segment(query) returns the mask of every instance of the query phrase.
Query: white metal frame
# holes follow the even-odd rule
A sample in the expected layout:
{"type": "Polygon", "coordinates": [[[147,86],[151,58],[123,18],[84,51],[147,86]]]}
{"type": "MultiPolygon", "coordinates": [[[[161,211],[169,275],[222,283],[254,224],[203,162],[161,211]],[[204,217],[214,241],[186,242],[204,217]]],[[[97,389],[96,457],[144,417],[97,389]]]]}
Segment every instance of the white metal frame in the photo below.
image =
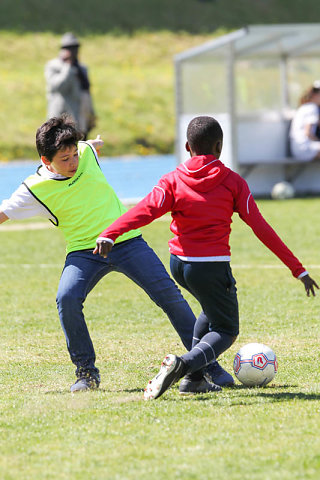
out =
{"type": "MultiPolygon", "coordinates": [[[[175,74],[176,114],[176,152],[179,158],[178,145],[180,141],[179,122],[182,101],[181,96],[181,65],[186,61],[201,54],[229,46],[227,55],[228,69],[227,81],[228,85],[228,104],[225,111],[230,115],[232,133],[236,132],[236,103],[234,83],[234,72],[236,60],[260,51],[265,55],[278,56],[281,75],[282,108],[283,112],[289,109],[288,77],[287,64],[290,58],[301,56],[320,57],[320,24],[285,24],[283,25],[265,25],[249,26],[217,38],[174,56],[175,74]],[[241,46],[241,41],[245,38],[250,38],[250,36],[257,36],[258,40],[249,44],[249,46],[241,46]],[[293,40],[294,45],[292,48],[289,40],[293,40]],[[288,45],[284,45],[284,40],[288,40],[288,45]],[[281,48],[276,44],[282,41],[281,48]],[[298,39],[302,35],[300,43],[298,39]]],[[[236,135],[233,135],[232,146],[232,164],[236,169],[238,165],[237,156],[236,135]]]]}

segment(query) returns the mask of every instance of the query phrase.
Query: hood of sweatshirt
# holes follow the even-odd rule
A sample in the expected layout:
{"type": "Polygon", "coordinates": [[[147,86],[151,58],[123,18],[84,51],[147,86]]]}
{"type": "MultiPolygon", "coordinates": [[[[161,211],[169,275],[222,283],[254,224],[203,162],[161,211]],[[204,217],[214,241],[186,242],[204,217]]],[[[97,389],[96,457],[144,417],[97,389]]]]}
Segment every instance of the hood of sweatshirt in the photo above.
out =
{"type": "Polygon", "coordinates": [[[230,169],[212,155],[202,155],[193,157],[178,166],[176,170],[180,180],[193,189],[193,190],[201,192],[206,192],[211,190],[222,182],[230,172],[230,169]]]}

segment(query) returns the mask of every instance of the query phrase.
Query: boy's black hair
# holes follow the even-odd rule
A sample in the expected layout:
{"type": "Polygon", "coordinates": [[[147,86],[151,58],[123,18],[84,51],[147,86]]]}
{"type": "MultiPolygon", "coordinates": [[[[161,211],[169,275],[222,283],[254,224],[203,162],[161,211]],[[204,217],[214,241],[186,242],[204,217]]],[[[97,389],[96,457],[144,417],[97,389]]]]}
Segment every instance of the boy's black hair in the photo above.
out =
{"type": "Polygon", "coordinates": [[[40,157],[44,156],[51,161],[58,150],[64,149],[73,145],[77,145],[78,141],[83,137],[82,133],[78,130],[72,118],[66,114],[64,114],[59,117],[55,117],[51,118],[38,128],[36,135],[36,146],[40,157]]]}
{"type": "Polygon", "coordinates": [[[200,116],[194,118],[189,124],[187,130],[187,140],[190,147],[192,151],[200,155],[212,154],[213,146],[219,141],[223,141],[223,132],[219,122],[212,117],[206,116],[200,116]]]}

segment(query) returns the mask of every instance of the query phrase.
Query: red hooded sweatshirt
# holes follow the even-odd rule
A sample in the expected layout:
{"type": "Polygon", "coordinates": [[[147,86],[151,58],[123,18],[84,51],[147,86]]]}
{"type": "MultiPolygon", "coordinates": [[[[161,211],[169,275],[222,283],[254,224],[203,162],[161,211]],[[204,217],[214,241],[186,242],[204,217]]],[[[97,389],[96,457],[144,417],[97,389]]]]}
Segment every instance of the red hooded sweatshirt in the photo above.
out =
{"type": "Polygon", "coordinates": [[[150,193],[141,201],[102,232],[101,237],[113,240],[127,231],[141,227],[150,223],[167,212],[171,212],[172,218],[170,228],[174,236],[169,242],[169,249],[171,253],[180,257],[184,260],[197,261],[215,261],[230,260],[230,250],[229,241],[233,213],[237,212],[243,221],[249,225],[255,234],[291,271],[294,276],[298,277],[306,272],[302,265],[262,216],[253,198],[246,181],[239,175],[228,168],[219,160],[212,155],[195,156],[179,165],[174,171],[164,175],[150,193]]]}

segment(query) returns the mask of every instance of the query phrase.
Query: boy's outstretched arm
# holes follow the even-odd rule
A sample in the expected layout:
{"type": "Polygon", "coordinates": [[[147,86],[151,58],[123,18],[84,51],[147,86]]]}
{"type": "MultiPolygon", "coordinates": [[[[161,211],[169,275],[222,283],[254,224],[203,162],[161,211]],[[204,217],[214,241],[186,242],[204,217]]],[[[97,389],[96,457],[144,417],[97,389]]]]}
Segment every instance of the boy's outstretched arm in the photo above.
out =
{"type": "Polygon", "coordinates": [[[130,230],[136,229],[141,227],[147,225],[157,218],[172,210],[173,200],[173,196],[170,188],[167,188],[166,182],[161,179],[159,182],[148,195],[135,206],[121,216],[113,223],[104,230],[96,240],[96,246],[92,253],[98,254],[106,258],[109,252],[111,251],[113,244],[119,236],[130,230]]]}
{"type": "Polygon", "coordinates": [[[247,184],[243,178],[239,183],[240,189],[239,187],[235,211],[238,212],[242,220],[246,222],[252,229],[257,238],[285,264],[291,271],[294,277],[302,281],[304,285],[307,296],[310,297],[310,291],[314,297],[315,295],[315,288],[319,288],[317,284],[310,276],[299,260],[285,244],[261,214],[254,200],[247,184]]]}
{"type": "Polygon", "coordinates": [[[308,298],[310,295],[310,291],[314,297],[315,296],[315,292],[314,288],[315,286],[318,290],[319,288],[319,287],[315,281],[307,274],[299,279],[303,282],[308,298]]]}
{"type": "Polygon", "coordinates": [[[5,222],[5,221],[9,220],[8,216],[1,211],[0,212],[0,224],[5,222]]]}

